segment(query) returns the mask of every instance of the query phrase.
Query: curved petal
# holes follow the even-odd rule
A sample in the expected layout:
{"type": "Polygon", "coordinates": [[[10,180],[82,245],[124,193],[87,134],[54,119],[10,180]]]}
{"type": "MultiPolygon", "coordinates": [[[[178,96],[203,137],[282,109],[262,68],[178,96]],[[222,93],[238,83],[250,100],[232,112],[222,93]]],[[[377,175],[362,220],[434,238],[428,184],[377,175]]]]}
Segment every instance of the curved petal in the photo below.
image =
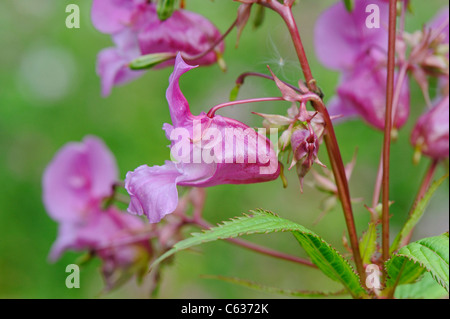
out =
{"type": "Polygon", "coordinates": [[[179,80],[182,75],[192,69],[198,67],[186,64],[182,58],[180,53],[178,53],[175,62],[174,70],[169,79],[169,84],[168,88],[166,92],[166,98],[168,102],[171,117],[172,121],[174,127],[183,127],[189,125],[190,120],[191,122],[192,115],[189,108],[189,104],[180,89],[179,84],[179,80]]]}
{"type": "MultiPolygon", "coordinates": [[[[173,13],[171,17],[163,22],[156,19],[148,24],[139,34],[139,41],[141,49],[144,54],[166,52],[176,53],[181,51],[184,55],[195,56],[207,50],[217,41],[221,38],[221,33],[208,19],[196,13],[185,10],[178,10],[173,13]]],[[[216,53],[212,51],[202,57],[192,61],[192,64],[207,65],[215,63],[217,59],[216,53]]],[[[215,49],[221,52],[225,51],[223,41],[215,49]]],[[[160,66],[168,65],[170,63],[165,63],[160,66]]]]}
{"type": "Polygon", "coordinates": [[[142,215],[145,214],[151,223],[157,223],[166,215],[173,212],[176,208],[178,203],[177,178],[182,175],[172,162],[167,161],[164,166],[156,166],[150,167],[146,165],[142,165],[133,171],[127,173],[125,181],[125,187],[130,196],[130,204],[127,211],[132,214],[142,215]]]}

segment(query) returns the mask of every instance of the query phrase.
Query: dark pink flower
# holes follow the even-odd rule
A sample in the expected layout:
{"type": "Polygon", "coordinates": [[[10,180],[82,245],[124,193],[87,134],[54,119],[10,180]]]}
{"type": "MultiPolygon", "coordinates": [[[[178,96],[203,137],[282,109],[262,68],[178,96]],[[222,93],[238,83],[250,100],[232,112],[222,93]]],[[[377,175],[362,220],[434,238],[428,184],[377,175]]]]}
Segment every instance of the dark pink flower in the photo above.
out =
{"type": "MultiPolygon", "coordinates": [[[[202,16],[186,10],[177,10],[167,20],[159,21],[155,4],[143,0],[94,0],[92,10],[92,20],[95,27],[102,32],[112,35],[115,47],[102,50],[98,55],[97,64],[97,72],[101,79],[102,85],[102,94],[105,96],[109,94],[113,86],[128,82],[140,76],[143,71],[132,71],[129,67],[130,62],[143,55],[157,53],[170,53],[175,54],[180,51],[185,58],[189,58],[191,63],[201,65],[209,65],[217,62],[217,53],[221,54],[224,50],[223,41],[207,54],[199,56],[204,52],[210,49],[221,37],[219,30],[208,20],[202,16]]],[[[155,66],[161,68],[174,64],[174,58],[155,66]]]]}
{"type": "MultiPolygon", "coordinates": [[[[315,35],[315,42],[316,52],[320,62],[329,68],[341,71],[341,79],[336,94],[329,103],[330,114],[345,116],[360,116],[368,123],[379,129],[383,129],[385,121],[386,93],[386,80],[387,76],[386,63],[386,56],[388,40],[388,34],[386,28],[388,16],[388,5],[380,0],[369,2],[362,0],[355,0],[355,9],[350,12],[346,9],[342,1],[338,2],[323,13],[316,24],[315,35]],[[367,21],[371,12],[367,12],[367,7],[374,3],[379,9],[380,17],[379,28],[370,28],[371,21],[367,21]]],[[[399,101],[393,121],[395,129],[404,125],[409,115],[409,84],[407,79],[401,87],[399,101]]]]}
{"type": "MultiPolygon", "coordinates": [[[[331,115],[358,116],[362,117],[367,123],[381,130],[384,130],[385,120],[386,90],[387,69],[370,57],[362,57],[359,62],[351,72],[344,72],[337,90],[337,94],[329,103],[328,107],[331,115]]],[[[409,86],[407,82],[404,82],[401,92],[393,124],[395,128],[399,128],[403,126],[408,119],[410,107],[409,86]]]]}
{"type": "Polygon", "coordinates": [[[434,159],[443,159],[448,158],[449,154],[449,95],[445,97],[441,97],[436,100],[435,105],[421,116],[418,120],[413,130],[411,137],[411,142],[415,147],[418,152],[425,154],[425,155],[434,159]]]}
{"type": "Polygon", "coordinates": [[[127,190],[131,197],[131,201],[128,209],[129,213],[141,215],[145,214],[152,223],[158,222],[166,215],[173,212],[177,206],[178,200],[177,185],[182,186],[208,187],[223,184],[243,184],[269,181],[277,178],[279,174],[278,162],[276,153],[272,150],[270,141],[264,136],[240,122],[233,119],[215,115],[210,117],[205,113],[195,116],[190,112],[189,105],[179,87],[179,77],[194,67],[185,63],[179,54],[175,63],[175,68],[169,80],[169,86],[166,93],[173,125],[165,124],[163,128],[167,136],[172,142],[172,154],[179,162],[167,162],[162,166],[149,167],[145,165],[138,167],[134,172],[128,172],[125,181],[127,190]]]}

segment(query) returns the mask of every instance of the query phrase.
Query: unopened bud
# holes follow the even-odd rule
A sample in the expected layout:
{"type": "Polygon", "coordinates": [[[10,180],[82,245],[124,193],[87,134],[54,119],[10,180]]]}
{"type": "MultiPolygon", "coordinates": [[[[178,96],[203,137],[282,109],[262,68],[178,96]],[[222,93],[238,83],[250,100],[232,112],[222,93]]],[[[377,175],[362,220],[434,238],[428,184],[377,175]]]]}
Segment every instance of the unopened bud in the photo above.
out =
{"type": "Polygon", "coordinates": [[[171,16],[175,10],[175,0],[158,0],[157,3],[157,14],[159,19],[161,20],[165,20],[171,17],[171,16]]]}

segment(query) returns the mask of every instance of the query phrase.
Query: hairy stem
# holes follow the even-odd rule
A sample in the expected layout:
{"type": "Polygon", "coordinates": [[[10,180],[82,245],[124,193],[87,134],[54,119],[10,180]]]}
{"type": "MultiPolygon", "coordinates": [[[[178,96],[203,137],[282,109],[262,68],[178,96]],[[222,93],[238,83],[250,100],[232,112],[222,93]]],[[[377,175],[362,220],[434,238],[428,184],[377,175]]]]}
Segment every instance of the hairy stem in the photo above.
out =
{"type": "Polygon", "coordinates": [[[389,185],[390,153],[392,122],[392,110],[394,94],[395,55],[396,35],[397,7],[397,0],[390,0],[389,5],[389,30],[388,59],[388,67],[386,94],[386,105],[385,124],[383,148],[383,167],[382,190],[382,260],[385,261],[389,258],[389,185]]]}

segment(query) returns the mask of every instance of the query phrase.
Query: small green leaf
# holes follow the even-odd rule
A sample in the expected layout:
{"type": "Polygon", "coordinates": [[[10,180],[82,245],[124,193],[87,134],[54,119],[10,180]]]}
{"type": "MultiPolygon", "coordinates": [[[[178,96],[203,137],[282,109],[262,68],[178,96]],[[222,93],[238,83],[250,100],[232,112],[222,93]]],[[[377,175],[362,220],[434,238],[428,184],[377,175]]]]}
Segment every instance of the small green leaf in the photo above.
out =
{"type": "Polygon", "coordinates": [[[367,231],[364,233],[360,242],[360,249],[361,255],[363,262],[363,264],[371,264],[371,258],[376,251],[377,249],[377,233],[376,224],[373,223],[369,223],[369,227],[367,231]]]}
{"type": "Polygon", "coordinates": [[[163,21],[171,17],[171,16],[175,10],[175,0],[158,0],[157,3],[157,9],[156,7],[158,18],[163,21]]]}
{"type": "Polygon", "coordinates": [[[348,12],[352,12],[354,8],[354,0],[343,0],[345,6],[348,12]]]}
{"type": "Polygon", "coordinates": [[[433,278],[443,287],[448,291],[449,289],[449,239],[448,232],[439,236],[427,238],[411,243],[401,249],[389,260],[385,264],[388,276],[387,287],[395,287],[398,285],[410,283],[416,281],[426,271],[430,272],[433,278]]]}
{"type": "Polygon", "coordinates": [[[359,299],[365,295],[365,291],[360,284],[359,278],[355,273],[347,260],[319,236],[302,226],[288,220],[281,218],[270,212],[262,210],[251,211],[251,215],[246,215],[234,219],[202,233],[194,233],[191,238],[188,238],[174,245],[174,247],[155,261],[152,267],[173,254],[184,249],[207,242],[214,241],[220,239],[227,239],[250,234],[280,232],[291,232],[295,237],[317,267],[326,275],[330,278],[343,284],[352,296],[359,299]]]}
{"type": "Polygon", "coordinates": [[[263,23],[265,18],[265,7],[261,5],[259,5],[258,7],[257,5],[256,13],[254,17],[253,24],[253,28],[256,29],[260,27],[263,23]]]}
{"type": "Polygon", "coordinates": [[[256,290],[273,294],[279,294],[287,296],[295,297],[308,298],[318,298],[347,295],[348,294],[346,290],[343,290],[335,292],[321,292],[313,291],[293,290],[283,289],[275,287],[271,287],[250,281],[233,277],[219,276],[212,276],[208,275],[201,277],[208,279],[215,279],[230,283],[235,284],[256,290]]]}
{"type": "Polygon", "coordinates": [[[176,56],[172,53],[156,53],[152,54],[144,55],[130,62],[129,67],[130,69],[135,70],[139,70],[144,69],[151,68],[161,63],[169,60],[175,57],[176,56]]]}
{"type": "Polygon", "coordinates": [[[425,194],[422,198],[417,204],[414,210],[410,215],[407,221],[404,225],[401,231],[399,232],[391,246],[390,251],[391,254],[398,249],[402,242],[410,233],[414,228],[424,214],[426,208],[432,197],[440,185],[448,178],[448,174],[436,181],[431,185],[425,194]]]}
{"type": "Polygon", "coordinates": [[[395,298],[400,299],[435,299],[444,298],[449,295],[444,288],[437,283],[433,278],[430,273],[426,273],[421,280],[415,283],[402,285],[397,287],[395,291],[395,298]]]}

